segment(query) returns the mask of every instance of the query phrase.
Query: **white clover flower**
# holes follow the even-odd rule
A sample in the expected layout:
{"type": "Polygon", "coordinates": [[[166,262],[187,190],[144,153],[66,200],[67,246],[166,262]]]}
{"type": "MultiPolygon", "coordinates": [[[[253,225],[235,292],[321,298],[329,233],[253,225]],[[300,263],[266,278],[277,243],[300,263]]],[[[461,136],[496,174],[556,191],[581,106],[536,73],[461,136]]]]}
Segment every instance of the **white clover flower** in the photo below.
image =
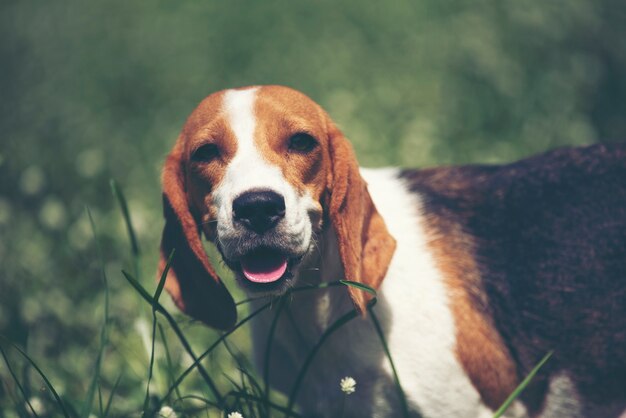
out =
{"type": "Polygon", "coordinates": [[[159,411],[158,416],[160,418],[177,418],[177,414],[175,412],[171,407],[167,406],[163,406],[159,411]]]}
{"type": "Polygon", "coordinates": [[[244,418],[242,414],[238,412],[233,412],[228,414],[227,418],[244,418]]]}
{"type": "Polygon", "coordinates": [[[354,393],[356,389],[356,380],[351,377],[344,377],[340,382],[340,387],[343,392],[349,395],[350,394],[354,393]]]}

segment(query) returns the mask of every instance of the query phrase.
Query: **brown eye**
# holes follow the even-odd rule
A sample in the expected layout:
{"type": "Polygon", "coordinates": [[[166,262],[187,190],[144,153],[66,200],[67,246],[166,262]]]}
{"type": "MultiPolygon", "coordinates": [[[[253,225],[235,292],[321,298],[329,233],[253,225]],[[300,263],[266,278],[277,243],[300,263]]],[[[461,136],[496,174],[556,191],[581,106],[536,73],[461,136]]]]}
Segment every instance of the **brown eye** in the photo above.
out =
{"type": "Polygon", "coordinates": [[[307,134],[303,133],[299,133],[292,136],[289,140],[289,150],[294,152],[303,153],[307,153],[314,149],[318,144],[316,140],[311,136],[307,134]]]}
{"type": "Polygon", "coordinates": [[[203,163],[207,163],[219,157],[220,155],[219,149],[217,145],[212,143],[208,143],[203,145],[198,148],[192,153],[191,160],[194,162],[203,163]]]}

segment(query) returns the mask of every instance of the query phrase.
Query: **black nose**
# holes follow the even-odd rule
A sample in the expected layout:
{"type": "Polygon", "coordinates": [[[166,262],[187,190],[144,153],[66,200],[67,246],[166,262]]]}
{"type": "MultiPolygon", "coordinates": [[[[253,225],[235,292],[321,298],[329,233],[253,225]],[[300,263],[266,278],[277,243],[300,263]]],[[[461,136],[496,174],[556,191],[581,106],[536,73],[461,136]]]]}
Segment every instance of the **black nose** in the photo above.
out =
{"type": "Polygon", "coordinates": [[[283,196],[271,191],[254,191],[244,193],[238,197],[233,202],[233,216],[234,220],[242,224],[247,228],[252,230],[258,233],[262,233],[274,227],[285,215],[285,204],[283,196]]]}

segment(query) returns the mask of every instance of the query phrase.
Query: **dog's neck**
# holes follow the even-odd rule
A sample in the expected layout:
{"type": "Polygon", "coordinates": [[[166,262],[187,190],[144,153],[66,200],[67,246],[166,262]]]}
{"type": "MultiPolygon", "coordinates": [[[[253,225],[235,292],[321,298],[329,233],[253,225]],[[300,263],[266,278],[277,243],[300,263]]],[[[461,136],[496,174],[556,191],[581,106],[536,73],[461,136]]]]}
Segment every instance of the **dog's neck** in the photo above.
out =
{"type": "MultiPolygon", "coordinates": [[[[316,338],[328,328],[336,319],[353,308],[346,286],[336,286],[324,287],[323,283],[331,283],[344,279],[344,272],[339,253],[337,237],[333,228],[329,225],[319,234],[319,238],[312,243],[314,247],[295,273],[294,284],[295,291],[287,295],[280,322],[284,325],[288,322],[294,333],[300,333],[307,336],[307,340],[312,337],[316,338]],[[302,290],[297,290],[310,285],[312,289],[302,290]]],[[[272,309],[269,315],[263,315],[262,323],[269,327],[274,316],[275,309],[272,309]]],[[[306,345],[315,341],[300,341],[306,345]]],[[[279,306],[278,302],[274,306],[279,306]]]]}
{"type": "MultiPolygon", "coordinates": [[[[273,386],[285,393],[289,393],[299,370],[302,366],[306,357],[319,342],[321,337],[337,319],[354,308],[346,286],[322,286],[326,283],[337,282],[345,277],[338,249],[337,236],[329,226],[320,235],[310,256],[305,259],[296,273],[294,290],[280,302],[273,303],[271,309],[254,319],[252,330],[255,359],[258,369],[264,372],[266,365],[264,356],[267,345],[267,340],[275,318],[279,315],[274,334],[270,359],[270,380],[273,386]],[[299,290],[310,285],[311,289],[299,290]]],[[[309,375],[321,374],[318,378],[312,378],[308,382],[307,389],[299,401],[306,402],[321,402],[320,398],[325,398],[325,402],[336,402],[320,394],[326,393],[329,376],[343,369],[364,371],[368,365],[377,363],[369,358],[377,354],[376,350],[360,350],[350,346],[350,341],[359,341],[358,336],[368,335],[373,329],[367,321],[357,319],[348,327],[342,328],[343,339],[325,342],[323,351],[317,355],[322,359],[313,370],[309,370],[309,375]]],[[[255,309],[264,304],[266,300],[254,301],[255,309]]],[[[376,341],[375,335],[369,335],[366,340],[376,341]]],[[[361,383],[365,384],[364,376],[361,383]]]]}
{"type": "Polygon", "coordinates": [[[333,228],[328,226],[320,233],[319,238],[313,243],[314,247],[310,255],[302,264],[296,273],[295,288],[310,285],[314,288],[293,293],[287,303],[286,307],[291,314],[296,324],[310,336],[321,334],[335,319],[353,307],[346,288],[342,286],[315,288],[326,283],[332,283],[344,279],[344,272],[339,253],[337,237],[333,228]]]}
{"type": "Polygon", "coordinates": [[[316,285],[323,283],[334,282],[345,278],[339,252],[338,239],[333,227],[327,224],[319,235],[319,239],[313,240],[310,253],[299,268],[295,282],[296,287],[309,284],[316,285]]]}

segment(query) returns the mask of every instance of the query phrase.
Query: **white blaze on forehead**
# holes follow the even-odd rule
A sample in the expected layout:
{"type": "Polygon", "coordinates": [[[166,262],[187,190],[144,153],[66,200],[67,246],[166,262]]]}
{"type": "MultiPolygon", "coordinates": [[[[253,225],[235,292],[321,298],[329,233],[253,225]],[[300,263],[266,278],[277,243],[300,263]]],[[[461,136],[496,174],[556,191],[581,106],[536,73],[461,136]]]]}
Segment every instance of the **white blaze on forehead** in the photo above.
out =
{"type": "Polygon", "coordinates": [[[257,88],[251,88],[244,90],[229,90],[225,93],[224,100],[224,110],[227,116],[235,136],[237,138],[238,148],[237,152],[240,153],[240,148],[249,148],[253,146],[254,140],[255,121],[254,110],[254,104],[257,88]]]}
{"type": "Polygon", "coordinates": [[[214,192],[214,200],[217,207],[217,227],[219,239],[226,253],[229,249],[228,243],[232,241],[232,245],[237,245],[241,228],[232,222],[232,201],[245,192],[262,189],[274,191],[284,197],[286,210],[285,217],[278,229],[283,230],[283,235],[293,241],[294,250],[303,251],[308,247],[311,236],[311,225],[307,214],[316,205],[307,193],[300,195],[294,186],[287,181],[279,167],[271,163],[262,154],[257,146],[259,138],[255,139],[257,128],[257,121],[254,109],[259,88],[252,88],[243,90],[228,90],[224,95],[222,108],[236,143],[235,154],[228,164],[224,177],[214,192]]]}
{"type": "Polygon", "coordinates": [[[259,88],[252,88],[244,90],[230,90],[225,93],[223,107],[231,129],[234,134],[237,146],[234,158],[229,163],[222,186],[226,189],[229,198],[233,199],[238,195],[252,189],[270,189],[278,193],[284,193],[287,185],[283,175],[278,167],[269,163],[261,154],[255,144],[256,117],[254,111],[255,99],[259,88]]]}

